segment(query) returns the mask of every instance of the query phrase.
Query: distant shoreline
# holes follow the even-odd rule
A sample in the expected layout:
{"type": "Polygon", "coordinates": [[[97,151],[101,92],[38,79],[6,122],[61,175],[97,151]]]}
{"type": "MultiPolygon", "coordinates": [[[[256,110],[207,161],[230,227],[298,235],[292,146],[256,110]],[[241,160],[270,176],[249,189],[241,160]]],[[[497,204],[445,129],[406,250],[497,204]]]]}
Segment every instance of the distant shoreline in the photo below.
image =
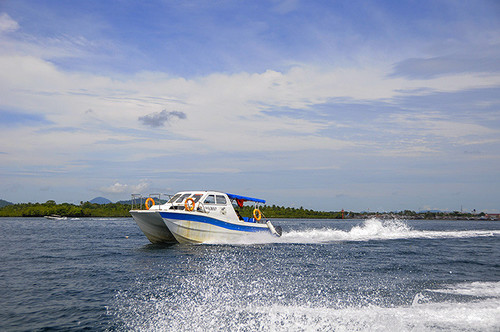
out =
{"type": "MultiPolygon", "coordinates": [[[[427,220],[499,220],[499,214],[474,213],[465,213],[457,211],[449,212],[436,212],[432,211],[418,212],[407,210],[396,212],[363,212],[341,211],[318,211],[302,208],[296,208],[264,205],[259,208],[265,217],[270,218],[301,219],[367,219],[371,218],[388,219],[427,220]]],[[[86,202],[79,205],[71,204],[67,203],[57,204],[53,201],[49,201],[45,203],[30,203],[10,204],[0,208],[0,217],[41,217],[53,215],[58,215],[70,218],[117,218],[130,217],[129,210],[133,209],[131,204],[115,203],[101,204],[86,202]]],[[[245,206],[239,209],[240,214],[245,217],[251,217],[254,208],[250,206],[245,206]]]]}
{"type": "MultiPolygon", "coordinates": [[[[468,218],[415,218],[405,217],[383,218],[379,216],[375,215],[371,215],[368,217],[358,218],[350,217],[342,219],[343,218],[325,218],[303,217],[268,217],[268,219],[287,219],[294,220],[298,219],[317,220],[334,220],[338,221],[347,220],[367,220],[373,218],[385,220],[397,219],[402,220],[409,220],[413,221],[422,220],[431,220],[454,221],[486,221],[490,222],[495,221],[500,221],[500,219],[468,218]]],[[[68,219],[62,221],[77,221],[83,219],[101,218],[104,219],[119,219],[128,218],[133,219],[131,215],[126,216],[108,216],[104,217],[100,216],[72,217],[67,217],[68,219]]],[[[0,220],[9,218],[36,219],[45,218],[45,216],[0,216],[0,220]]]]}

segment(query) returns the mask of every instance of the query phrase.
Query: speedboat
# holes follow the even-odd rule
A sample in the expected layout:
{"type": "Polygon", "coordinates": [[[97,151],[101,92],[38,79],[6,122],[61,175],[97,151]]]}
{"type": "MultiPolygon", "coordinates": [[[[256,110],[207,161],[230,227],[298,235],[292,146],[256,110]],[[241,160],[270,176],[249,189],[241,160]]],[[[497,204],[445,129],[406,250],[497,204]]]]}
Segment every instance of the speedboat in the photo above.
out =
{"type": "Polygon", "coordinates": [[[67,220],[67,217],[59,215],[57,215],[53,214],[54,215],[43,216],[47,219],[54,220],[67,220]]]}
{"type": "Polygon", "coordinates": [[[269,234],[280,237],[282,232],[281,227],[272,225],[270,221],[264,219],[262,214],[258,207],[259,203],[265,204],[265,200],[215,191],[183,191],[174,195],[164,204],[155,205],[154,199],[150,197],[145,201],[146,210],[131,210],[130,213],[141,230],[152,243],[196,243],[230,241],[253,234],[269,234]],[[242,218],[235,206],[240,207],[247,201],[254,203],[253,218],[242,218]]]}

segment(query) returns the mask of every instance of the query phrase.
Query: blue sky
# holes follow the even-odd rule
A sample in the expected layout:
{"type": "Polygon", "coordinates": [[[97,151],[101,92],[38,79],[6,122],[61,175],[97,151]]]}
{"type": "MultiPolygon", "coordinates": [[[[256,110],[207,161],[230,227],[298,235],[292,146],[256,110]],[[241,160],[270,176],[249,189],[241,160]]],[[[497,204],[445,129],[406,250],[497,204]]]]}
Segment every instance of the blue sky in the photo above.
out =
{"type": "Polygon", "coordinates": [[[212,189],[265,198],[271,204],[326,210],[382,211],[431,209],[498,212],[500,208],[500,5],[497,1],[149,1],[6,1],[0,3],[0,198],[15,202],[55,201],[78,203],[101,195],[113,200],[129,199],[131,193],[171,193],[187,189],[212,189]]]}

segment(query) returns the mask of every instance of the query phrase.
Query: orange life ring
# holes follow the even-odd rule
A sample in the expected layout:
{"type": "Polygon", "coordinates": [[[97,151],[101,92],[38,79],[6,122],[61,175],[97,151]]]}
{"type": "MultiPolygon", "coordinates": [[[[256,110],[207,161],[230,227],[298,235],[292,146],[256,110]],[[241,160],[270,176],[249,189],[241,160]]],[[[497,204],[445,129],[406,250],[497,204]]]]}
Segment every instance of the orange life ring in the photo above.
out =
{"type": "Polygon", "coordinates": [[[253,211],[253,215],[255,219],[255,220],[260,221],[262,217],[262,214],[260,210],[256,208],[253,211]]]}
{"type": "Polygon", "coordinates": [[[145,206],[148,211],[154,204],[155,206],[155,202],[153,198],[149,197],[145,202],[145,206]],[[152,202],[152,205],[150,206],[149,207],[148,202],[152,202]]]}
{"type": "Polygon", "coordinates": [[[185,201],[184,205],[186,210],[189,211],[193,211],[195,207],[195,202],[193,198],[187,198],[185,201]],[[190,202],[192,203],[187,203],[190,202]]]}

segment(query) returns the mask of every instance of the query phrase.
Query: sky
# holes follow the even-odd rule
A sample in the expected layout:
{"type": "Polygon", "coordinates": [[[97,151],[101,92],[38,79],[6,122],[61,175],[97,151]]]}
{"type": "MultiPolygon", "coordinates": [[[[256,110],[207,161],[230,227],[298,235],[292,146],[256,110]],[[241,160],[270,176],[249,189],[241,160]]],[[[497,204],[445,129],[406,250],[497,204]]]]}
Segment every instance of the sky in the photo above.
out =
{"type": "Polygon", "coordinates": [[[292,0],[247,1],[134,1],[126,0],[50,1],[0,0],[0,198],[13,202],[66,202],[78,204],[101,195],[113,201],[130,199],[130,194],[174,193],[183,190],[217,190],[265,199],[268,204],[328,211],[372,211],[427,210],[500,212],[500,1],[423,0],[419,1],[310,1],[292,0]]]}

